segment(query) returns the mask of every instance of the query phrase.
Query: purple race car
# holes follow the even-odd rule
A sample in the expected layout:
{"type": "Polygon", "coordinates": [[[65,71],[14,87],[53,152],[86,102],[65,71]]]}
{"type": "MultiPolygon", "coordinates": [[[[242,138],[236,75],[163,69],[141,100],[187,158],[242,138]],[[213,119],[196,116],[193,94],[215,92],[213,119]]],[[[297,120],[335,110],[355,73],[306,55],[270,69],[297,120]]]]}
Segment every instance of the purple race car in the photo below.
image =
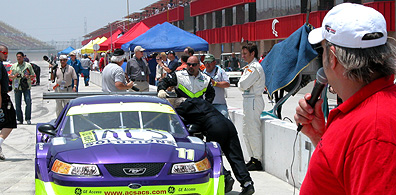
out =
{"type": "Polygon", "coordinates": [[[150,96],[136,96],[104,95],[83,97],[72,100],[63,110],[59,117],[48,124],[37,124],[37,137],[35,165],[35,178],[36,194],[67,194],[80,195],[89,194],[118,195],[185,194],[199,195],[204,194],[224,194],[224,179],[220,146],[216,142],[205,143],[198,138],[189,136],[184,125],[170,104],[165,100],[150,96]]]}

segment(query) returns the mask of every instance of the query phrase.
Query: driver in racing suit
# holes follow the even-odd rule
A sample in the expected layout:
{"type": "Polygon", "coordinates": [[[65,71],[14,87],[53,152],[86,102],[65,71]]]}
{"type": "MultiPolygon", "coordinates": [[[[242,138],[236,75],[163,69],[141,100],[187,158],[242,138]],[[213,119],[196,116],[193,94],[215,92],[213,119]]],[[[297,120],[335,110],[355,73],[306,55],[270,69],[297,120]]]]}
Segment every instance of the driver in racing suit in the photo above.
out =
{"type": "Polygon", "coordinates": [[[168,87],[175,86],[175,90],[178,97],[195,98],[203,98],[203,95],[205,95],[205,100],[211,103],[213,102],[215,95],[215,91],[211,83],[211,78],[205,74],[201,74],[199,67],[200,64],[198,58],[195,56],[190,56],[187,61],[187,70],[176,71],[176,72],[170,74],[159,82],[157,90],[158,90],[158,97],[162,98],[166,98],[167,94],[165,91],[168,87]]]}
{"type": "Polygon", "coordinates": [[[262,142],[261,123],[260,116],[264,108],[264,101],[262,95],[264,91],[265,85],[265,78],[264,71],[262,67],[257,60],[258,52],[257,47],[254,43],[250,43],[242,47],[242,57],[248,64],[244,68],[243,74],[238,83],[239,89],[243,91],[243,110],[244,114],[243,123],[243,131],[245,135],[245,140],[250,157],[251,155],[251,160],[247,163],[247,167],[249,171],[262,170],[262,166],[261,162],[262,158],[262,152],[263,146],[262,142]]]}

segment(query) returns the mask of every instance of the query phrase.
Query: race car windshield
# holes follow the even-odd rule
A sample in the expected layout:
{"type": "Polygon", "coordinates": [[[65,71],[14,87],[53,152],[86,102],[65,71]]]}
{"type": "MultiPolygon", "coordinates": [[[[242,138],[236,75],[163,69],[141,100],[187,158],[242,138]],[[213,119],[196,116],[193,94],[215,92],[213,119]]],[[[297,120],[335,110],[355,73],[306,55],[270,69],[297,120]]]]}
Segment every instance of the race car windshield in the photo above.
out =
{"type": "Polygon", "coordinates": [[[62,133],[63,135],[72,134],[80,135],[78,133],[93,130],[118,129],[140,130],[147,129],[165,131],[174,134],[185,134],[185,133],[177,115],[171,107],[167,105],[154,104],[150,103],[124,103],[120,104],[111,104],[89,105],[76,106],[69,109],[62,133]],[[98,107],[100,108],[101,112],[98,112],[98,107]],[[106,109],[106,112],[102,111],[106,109]]]}

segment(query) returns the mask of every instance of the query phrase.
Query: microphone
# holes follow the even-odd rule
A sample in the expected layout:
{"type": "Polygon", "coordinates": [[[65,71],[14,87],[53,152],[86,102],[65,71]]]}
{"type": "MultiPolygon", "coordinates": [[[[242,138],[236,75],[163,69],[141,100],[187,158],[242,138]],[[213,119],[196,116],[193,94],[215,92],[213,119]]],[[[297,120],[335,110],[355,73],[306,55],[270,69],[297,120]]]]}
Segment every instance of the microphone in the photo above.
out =
{"type": "MultiPolygon", "coordinates": [[[[311,93],[311,99],[306,101],[312,108],[314,108],[314,106],[318,100],[320,95],[328,81],[323,69],[324,68],[320,68],[317,72],[315,85],[311,93]]],[[[303,126],[300,124],[299,123],[297,130],[298,132],[301,131],[301,130],[303,126]]]]}

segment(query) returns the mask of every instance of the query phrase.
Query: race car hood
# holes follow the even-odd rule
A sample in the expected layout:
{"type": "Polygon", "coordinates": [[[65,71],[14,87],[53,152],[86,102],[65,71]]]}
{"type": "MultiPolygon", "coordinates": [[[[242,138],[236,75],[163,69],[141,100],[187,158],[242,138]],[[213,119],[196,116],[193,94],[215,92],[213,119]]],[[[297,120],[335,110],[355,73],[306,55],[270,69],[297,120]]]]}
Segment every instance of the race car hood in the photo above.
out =
{"type": "Polygon", "coordinates": [[[155,162],[188,162],[197,159],[201,159],[205,154],[205,144],[187,139],[181,139],[177,142],[169,132],[150,130],[137,131],[119,130],[113,130],[96,130],[82,133],[80,138],[69,140],[62,138],[58,138],[64,140],[63,143],[56,140],[52,141],[51,155],[58,159],[71,163],[94,164],[124,163],[155,162]],[[193,157],[189,159],[180,157],[180,153],[187,150],[193,151],[193,157]]]}

